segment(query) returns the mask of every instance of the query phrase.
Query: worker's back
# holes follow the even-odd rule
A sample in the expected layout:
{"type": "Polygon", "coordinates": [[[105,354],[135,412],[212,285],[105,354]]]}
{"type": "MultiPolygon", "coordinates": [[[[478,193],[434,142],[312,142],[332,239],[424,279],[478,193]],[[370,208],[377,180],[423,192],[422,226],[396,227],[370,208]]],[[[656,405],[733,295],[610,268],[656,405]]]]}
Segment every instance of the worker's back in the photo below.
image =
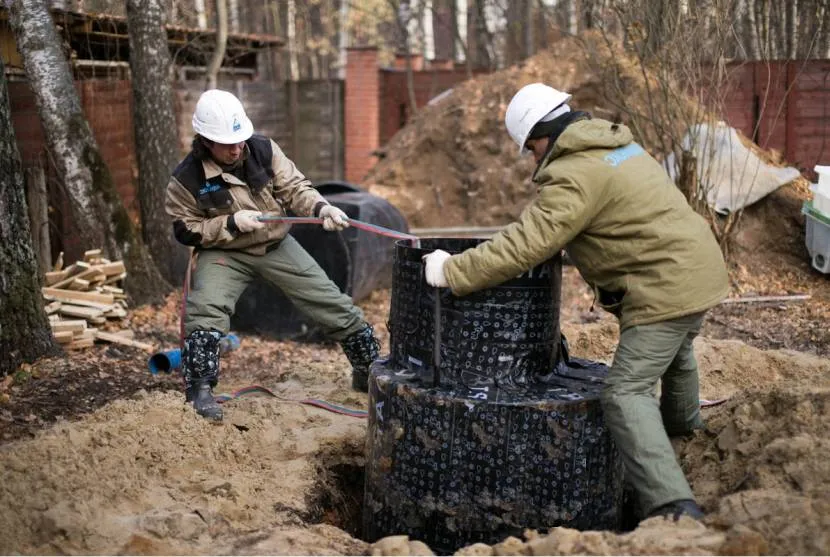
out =
{"type": "Polygon", "coordinates": [[[540,186],[540,204],[544,206],[545,190],[566,183],[578,184],[589,207],[585,226],[565,248],[586,280],[602,293],[600,300],[605,305],[616,302],[616,306],[607,308],[620,316],[621,328],[669,319],[705,310],[717,304],[728,292],[728,277],[721,251],[707,222],[691,208],[659,163],[635,143],[627,127],[599,119],[578,121],[565,129],[533,178],[540,186]]]}

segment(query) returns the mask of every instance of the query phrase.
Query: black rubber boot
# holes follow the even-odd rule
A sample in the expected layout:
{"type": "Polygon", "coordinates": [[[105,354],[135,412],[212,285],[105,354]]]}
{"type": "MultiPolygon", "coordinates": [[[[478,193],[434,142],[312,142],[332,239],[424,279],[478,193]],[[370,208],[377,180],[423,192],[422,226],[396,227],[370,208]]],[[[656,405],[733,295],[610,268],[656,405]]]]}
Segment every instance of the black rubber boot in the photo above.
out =
{"type": "Polygon", "coordinates": [[[681,499],[683,500],[672,501],[653,510],[649,513],[648,517],[660,516],[677,521],[681,516],[685,515],[697,520],[701,520],[704,516],[703,512],[694,500],[690,499],[681,499]]]}
{"type": "Polygon", "coordinates": [[[208,419],[215,421],[223,421],[223,409],[216,401],[213,394],[212,389],[209,383],[202,383],[193,388],[193,404],[194,408],[198,414],[208,419]]]}
{"type": "Polygon", "coordinates": [[[374,334],[372,325],[367,324],[364,328],[343,339],[340,344],[352,367],[352,389],[366,393],[368,389],[369,368],[374,361],[379,358],[380,344],[374,334]]]}
{"type": "Polygon", "coordinates": [[[223,417],[223,410],[213,397],[212,388],[216,386],[218,380],[219,366],[219,342],[222,336],[218,331],[196,330],[189,335],[185,340],[182,352],[182,372],[184,376],[186,395],[186,400],[193,403],[194,408],[199,415],[215,421],[221,421],[223,417]]]}

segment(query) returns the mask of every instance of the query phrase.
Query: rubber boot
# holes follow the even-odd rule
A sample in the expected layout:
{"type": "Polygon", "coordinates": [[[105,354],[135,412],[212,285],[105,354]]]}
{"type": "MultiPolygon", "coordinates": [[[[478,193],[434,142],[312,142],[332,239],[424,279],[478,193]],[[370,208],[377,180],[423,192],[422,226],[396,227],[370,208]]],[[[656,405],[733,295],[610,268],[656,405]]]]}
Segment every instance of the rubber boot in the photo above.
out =
{"type": "Polygon", "coordinates": [[[697,520],[701,520],[704,516],[703,512],[694,500],[690,499],[680,499],[682,500],[672,501],[653,510],[649,513],[648,517],[660,516],[677,521],[681,516],[685,515],[697,520]]]}
{"type": "Polygon", "coordinates": [[[221,421],[223,417],[223,410],[215,400],[211,389],[217,385],[219,370],[219,343],[222,336],[218,331],[195,330],[185,340],[182,352],[182,371],[184,378],[186,393],[186,400],[193,403],[194,408],[199,415],[215,421],[221,421]]]}
{"type": "Polygon", "coordinates": [[[362,392],[368,392],[369,368],[374,361],[379,358],[380,344],[374,334],[374,329],[367,323],[365,327],[341,341],[341,348],[352,366],[352,389],[362,392]]]}
{"type": "Polygon", "coordinates": [[[215,421],[223,421],[223,409],[216,401],[213,394],[212,389],[209,383],[201,383],[195,387],[192,400],[194,408],[198,414],[208,419],[215,421]]]}

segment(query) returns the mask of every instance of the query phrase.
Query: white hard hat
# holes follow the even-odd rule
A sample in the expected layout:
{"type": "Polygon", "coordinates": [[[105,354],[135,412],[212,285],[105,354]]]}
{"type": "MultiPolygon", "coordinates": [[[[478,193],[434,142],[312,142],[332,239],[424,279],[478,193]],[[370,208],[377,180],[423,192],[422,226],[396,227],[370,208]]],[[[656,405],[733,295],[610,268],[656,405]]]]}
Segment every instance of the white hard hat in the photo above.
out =
{"type": "Polygon", "coordinates": [[[238,98],[231,93],[223,90],[213,89],[202,93],[197,103],[192,119],[192,125],[194,132],[212,141],[222,144],[234,144],[249,139],[253,133],[253,126],[238,98]]]}
{"type": "MultiPolygon", "coordinates": [[[[509,135],[519,145],[519,154],[526,152],[525,144],[533,128],[538,122],[560,115],[554,112],[567,102],[572,96],[568,94],[541,83],[534,83],[525,86],[518,91],[511,100],[506,111],[505,122],[509,135]]],[[[567,110],[562,109],[561,114],[569,110],[567,106],[567,110]]]]}

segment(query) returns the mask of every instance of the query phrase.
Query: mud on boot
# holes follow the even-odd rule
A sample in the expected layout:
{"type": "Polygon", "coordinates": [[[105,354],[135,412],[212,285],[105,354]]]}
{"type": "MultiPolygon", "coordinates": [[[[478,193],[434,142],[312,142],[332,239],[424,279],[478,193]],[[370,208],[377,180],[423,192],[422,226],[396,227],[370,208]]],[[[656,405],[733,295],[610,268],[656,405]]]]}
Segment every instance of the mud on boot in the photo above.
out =
{"type": "Polygon", "coordinates": [[[223,418],[223,410],[215,400],[211,389],[217,384],[219,369],[219,343],[222,336],[218,331],[195,330],[185,340],[182,352],[182,371],[185,383],[187,401],[192,402],[197,413],[206,418],[220,422],[223,418]]]}
{"type": "Polygon", "coordinates": [[[348,336],[340,342],[343,351],[352,366],[352,389],[366,393],[368,389],[369,368],[374,361],[379,358],[380,344],[374,334],[373,326],[367,324],[364,328],[348,336]]]}

